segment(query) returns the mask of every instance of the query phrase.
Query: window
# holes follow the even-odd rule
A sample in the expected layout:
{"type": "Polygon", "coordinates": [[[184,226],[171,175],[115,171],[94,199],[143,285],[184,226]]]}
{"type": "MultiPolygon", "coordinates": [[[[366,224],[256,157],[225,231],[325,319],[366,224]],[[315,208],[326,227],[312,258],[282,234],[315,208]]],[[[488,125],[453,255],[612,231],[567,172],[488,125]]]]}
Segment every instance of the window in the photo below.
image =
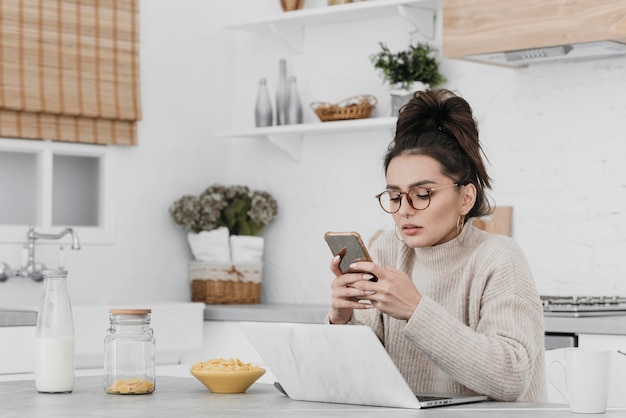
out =
{"type": "Polygon", "coordinates": [[[0,151],[0,191],[2,195],[0,207],[0,223],[11,225],[27,224],[32,220],[36,220],[36,208],[38,207],[37,178],[38,155],[34,153],[19,152],[11,151],[0,151]]]}
{"type": "Polygon", "coordinates": [[[39,232],[54,233],[66,227],[71,227],[77,230],[82,243],[111,243],[114,235],[114,212],[112,203],[115,198],[113,191],[112,170],[114,147],[62,143],[50,141],[16,141],[8,139],[0,139],[0,202],[0,242],[11,243],[23,243],[26,239],[29,223],[34,224],[39,232]]]}
{"type": "Polygon", "coordinates": [[[100,198],[99,187],[100,157],[94,156],[63,155],[53,153],[52,176],[52,205],[51,222],[53,226],[88,226],[95,227],[99,226],[99,206],[100,198]]]}

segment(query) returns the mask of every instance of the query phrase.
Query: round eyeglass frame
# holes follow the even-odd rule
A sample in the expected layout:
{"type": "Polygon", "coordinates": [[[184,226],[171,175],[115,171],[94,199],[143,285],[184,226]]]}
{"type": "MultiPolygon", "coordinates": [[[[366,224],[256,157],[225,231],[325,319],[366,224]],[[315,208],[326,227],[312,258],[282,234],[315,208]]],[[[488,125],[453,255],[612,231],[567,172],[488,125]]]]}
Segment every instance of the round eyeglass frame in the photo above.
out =
{"type": "Polygon", "coordinates": [[[411,188],[404,192],[395,192],[397,191],[390,192],[387,190],[384,191],[375,196],[377,199],[381,208],[386,212],[392,214],[396,213],[400,210],[402,203],[402,195],[405,195],[407,201],[411,208],[419,211],[427,209],[430,205],[433,193],[438,190],[454,187],[460,187],[459,183],[452,184],[438,187],[427,188],[420,186],[411,188]],[[428,202],[425,207],[421,208],[416,208],[413,203],[413,201],[409,195],[410,192],[416,189],[421,189],[425,190],[428,196],[428,202]],[[383,204],[381,197],[385,194],[391,195],[389,194],[393,193],[397,194],[400,201],[396,210],[392,211],[388,210],[383,204]]]}

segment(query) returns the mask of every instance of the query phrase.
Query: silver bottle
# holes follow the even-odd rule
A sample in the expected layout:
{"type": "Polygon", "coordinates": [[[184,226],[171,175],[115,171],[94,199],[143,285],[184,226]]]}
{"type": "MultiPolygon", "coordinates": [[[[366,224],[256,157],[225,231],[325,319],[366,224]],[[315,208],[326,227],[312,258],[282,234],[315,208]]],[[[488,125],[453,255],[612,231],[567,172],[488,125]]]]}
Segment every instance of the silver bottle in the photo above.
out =
{"type": "Polygon", "coordinates": [[[255,123],[256,127],[272,126],[273,122],[273,113],[272,106],[267,87],[267,82],[265,78],[260,78],[259,83],[255,111],[255,123]]]}
{"type": "Polygon", "coordinates": [[[297,86],[297,81],[295,76],[289,76],[289,98],[287,108],[287,113],[286,124],[299,124],[303,122],[303,111],[301,102],[297,86]]]}
{"type": "Polygon", "coordinates": [[[287,78],[286,59],[280,59],[279,64],[279,77],[277,86],[276,97],[276,125],[282,125],[286,124],[287,114],[287,108],[289,97],[289,88],[287,78]]]}

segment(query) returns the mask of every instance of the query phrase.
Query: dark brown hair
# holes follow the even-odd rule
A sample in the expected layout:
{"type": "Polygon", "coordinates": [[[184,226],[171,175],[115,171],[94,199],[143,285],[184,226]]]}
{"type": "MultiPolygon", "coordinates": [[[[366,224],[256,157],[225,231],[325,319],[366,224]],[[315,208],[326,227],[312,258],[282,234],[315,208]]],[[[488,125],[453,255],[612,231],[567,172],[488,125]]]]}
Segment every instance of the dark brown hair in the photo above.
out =
{"type": "Polygon", "coordinates": [[[479,139],[477,126],[470,106],[467,101],[445,88],[414,92],[413,98],[400,109],[394,139],[389,146],[384,162],[385,174],[392,159],[401,155],[426,155],[440,162],[444,174],[460,185],[474,184],[477,191],[476,202],[465,218],[485,216],[492,211],[485,192],[486,188],[491,188],[490,181],[482,158],[484,154],[479,139]]]}

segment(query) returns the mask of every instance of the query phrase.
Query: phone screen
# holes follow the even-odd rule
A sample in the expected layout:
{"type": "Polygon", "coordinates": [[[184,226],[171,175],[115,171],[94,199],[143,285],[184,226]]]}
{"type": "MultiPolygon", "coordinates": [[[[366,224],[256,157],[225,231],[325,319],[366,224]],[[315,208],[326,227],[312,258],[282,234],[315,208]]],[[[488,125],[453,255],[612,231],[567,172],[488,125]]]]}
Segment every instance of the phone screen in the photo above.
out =
{"type": "Polygon", "coordinates": [[[357,261],[371,261],[371,258],[360,236],[357,232],[336,232],[328,231],[324,237],[333,255],[342,255],[340,266],[343,273],[350,271],[349,265],[357,261]]]}

